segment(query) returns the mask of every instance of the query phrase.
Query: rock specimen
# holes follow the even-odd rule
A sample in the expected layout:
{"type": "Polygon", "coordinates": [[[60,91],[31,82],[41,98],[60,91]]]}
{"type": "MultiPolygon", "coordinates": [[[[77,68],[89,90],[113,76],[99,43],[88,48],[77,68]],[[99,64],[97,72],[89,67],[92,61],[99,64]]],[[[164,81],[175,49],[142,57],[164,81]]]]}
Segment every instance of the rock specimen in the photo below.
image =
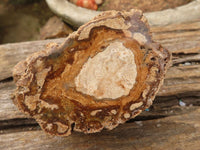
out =
{"type": "Polygon", "coordinates": [[[140,10],[132,10],[129,12],[110,11],[102,13],[86,24],[82,26],[75,32],[69,35],[65,42],[61,46],[54,43],[50,43],[45,50],[35,53],[25,60],[20,62],[15,66],[13,74],[17,87],[15,92],[14,103],[18,106],[20,110],[28,114],[37,120],[43,130],[53,135],[66,136],[70,135],[72,129],[79,132],[89,133],[100,132],[103,128],[112,129],[130,119],[136,116],[151,105],[153,100],[161,85],[167,68],[169,65],[170,53],[159,44],[152,41],[147,21],[140,10]]]}

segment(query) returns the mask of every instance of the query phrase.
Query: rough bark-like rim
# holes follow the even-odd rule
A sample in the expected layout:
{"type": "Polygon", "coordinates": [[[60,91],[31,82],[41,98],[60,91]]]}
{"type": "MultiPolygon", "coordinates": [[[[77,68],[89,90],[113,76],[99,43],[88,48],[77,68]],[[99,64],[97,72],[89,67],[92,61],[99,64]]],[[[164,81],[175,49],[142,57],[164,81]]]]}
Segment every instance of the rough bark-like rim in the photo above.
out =
{"type": "MultiPolygon", "coordinates": [[[[143,14],[147,17],[147,18],[151,26],[162,26],[175,23],[179,23],[188,22],[193,20],[200,19],[200,0],[194,0],[188,4],[172,9],[168,9],[161,11],[152,12],[143,14]]],[[[78,27],[87,22],[93,18],[100,13],[100,11],[96,11],[83,8],[75,6],[76,5],[72,4],[66,0],[46,0],[47,3],[51,10],[56,14],[62,17],[64,21],[76,27],[78,27]]]]}
{"type": "Polygon", "coordinates": [[[132,10],[128,12],[108,11],[102,13],[89,22],[80,27],[77,31],[69,35],[63,44],[59,45],[55,43],[50,43],[45,50],[35,53],[19,63],[14,67],[13,72],[14,80],[17,86],[13,99],[15,103],[22,112],[26,113],[35,118],[43,130],[52,135],[67,136],[71,134],[71,130],[87,133],[92,133],[99,132],[104,128],[111,130],[130,119],[135,117],[151,105],[159,89],[163,82],[164,76],[169,65],[171,56],[169,52],[158,43],[153,42],[147,21],[140,10],[132,10]],[[121,42],[124,46],[132,51],[135,57],[135,61],[137,72],[136,82],[130,91],[128,95],[119,97],[115,99],[105,98],[98,100],[93,96],[77,91],[74,81],[80,70],[87,60],[103,50],[111,43],[116,41],[121,42]]]}

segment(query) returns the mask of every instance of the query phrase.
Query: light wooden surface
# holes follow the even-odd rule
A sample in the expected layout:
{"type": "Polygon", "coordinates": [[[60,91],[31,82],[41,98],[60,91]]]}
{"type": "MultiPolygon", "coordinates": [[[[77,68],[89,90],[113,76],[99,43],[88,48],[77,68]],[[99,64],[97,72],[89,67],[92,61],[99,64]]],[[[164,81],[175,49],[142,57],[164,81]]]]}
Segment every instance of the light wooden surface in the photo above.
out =
{"type": "Polygon", "coordinates": [[[175,25],[171,25],[163,27],[153,27],[152,30],[154,39],[162,44],[172,52],[173,56],[173,64],[167,74],[163,85],[153,105],[148,112],[146,111],[136,118],[122,125],[111,131],[104,130],[101,133],[85,135],[82,133],[73,132],[71,136],[62,138],[60,137],[53,137],[45,134],[34,120],[18,111],[12,102],[11,97],[15,87],[11,77],[13,66],[19,61],[26,58],[27,56],[36,51],[43,49],[47,43],[52,42],[61,43],[64,39],[49,40],[0,45],[0,150],[16,149],[23,150],[31,149],[35,150],[40,149],[56,150],[63,149],[69,150],[73,149],[82,150],[91,150],[95,149],[100,150],[109,149],[126,149],[130,150],[139,149],[146,150],[151,149],[158,150],[162,149],[179,150],[185,150],[189,149],[196,150],[200,150],[200,62],[200,21],[196,21],[191,23],[175,25]],[[182,100],[187,106],[180,106],[179,101],[182,100]]]}

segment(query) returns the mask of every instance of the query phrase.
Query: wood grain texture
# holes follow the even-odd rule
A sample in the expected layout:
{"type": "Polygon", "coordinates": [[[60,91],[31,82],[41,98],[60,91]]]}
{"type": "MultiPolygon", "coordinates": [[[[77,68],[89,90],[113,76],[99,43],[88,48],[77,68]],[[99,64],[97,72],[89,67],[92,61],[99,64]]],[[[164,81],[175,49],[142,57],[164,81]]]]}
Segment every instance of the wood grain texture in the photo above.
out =
{"type": "Polygon", "coordinates": [[[0,80],[2,80],[12,76],[12,68],[20,61],[24,59],[31,54],[37,51],[44,49],[46,44],[47,44],[50,42],[54,42],[59,44],[64,41],[65,38],[58,38],[60,39],[36,41],[26,42],[17,43],[0,45],[0,72],[1,72],[0,76],[0,80]]]}
{"type": "Polygon", "coordinates": [[[6,83],[0,83],[0,104],[1,102],[0,109],[0,118],[1,122],[3,120],[7,120],[15,118],[23,118],[27,117],[27,116],[19,112],[19,110],[17,108],[13,103],[11,99],[12,94],[14,91],[15,86],[13,82],[10,82],[6,83]]]}
{"type": "Polygon", "coordinates": [[[200,133],[200,108],[191,108],[194,109],[186,114],[175,116],[173,116],[157,120],[139,121],[132,123],[126,123],[111,131],[104,131],[100,133],[86,135],[81,133],[77,132],[70,136],[61,138],[59,137],[54,137],[47,135],[41,131],[36,131],[20,132],[0,135],[0,149],[2,150],[6,149],[35,150],[41,149],[44,150],[63,150],[61,149],[70,150],[104,150],[114,149],[123,150],[153,150],[168,149],[175,150],[179,149],[181,150],[190,149],[197,150],[199,149],[200,133]]]}

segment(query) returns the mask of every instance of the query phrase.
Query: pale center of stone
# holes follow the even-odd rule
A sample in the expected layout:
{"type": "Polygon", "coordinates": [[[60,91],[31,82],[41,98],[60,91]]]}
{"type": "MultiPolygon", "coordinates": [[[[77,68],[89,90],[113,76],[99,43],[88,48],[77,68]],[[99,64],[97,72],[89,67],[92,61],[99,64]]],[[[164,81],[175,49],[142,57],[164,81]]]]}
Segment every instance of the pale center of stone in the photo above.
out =
{"type": "Polygon", "coordinates": [[[83,93],[88,95],[93,96],[98,99],[107,98],[114,99],[119,98],[119,97],[128,95],[131,89],[132,89],[136,79],[137,73],[135,61],[133,52],[129,49],[124,46],[121,42],[113,42],[102,52],[100,52],[95,56],[93,58],[89,58],[88,60],[83,66],[80,72],[75,79],[76,90],[83,93]]]}

